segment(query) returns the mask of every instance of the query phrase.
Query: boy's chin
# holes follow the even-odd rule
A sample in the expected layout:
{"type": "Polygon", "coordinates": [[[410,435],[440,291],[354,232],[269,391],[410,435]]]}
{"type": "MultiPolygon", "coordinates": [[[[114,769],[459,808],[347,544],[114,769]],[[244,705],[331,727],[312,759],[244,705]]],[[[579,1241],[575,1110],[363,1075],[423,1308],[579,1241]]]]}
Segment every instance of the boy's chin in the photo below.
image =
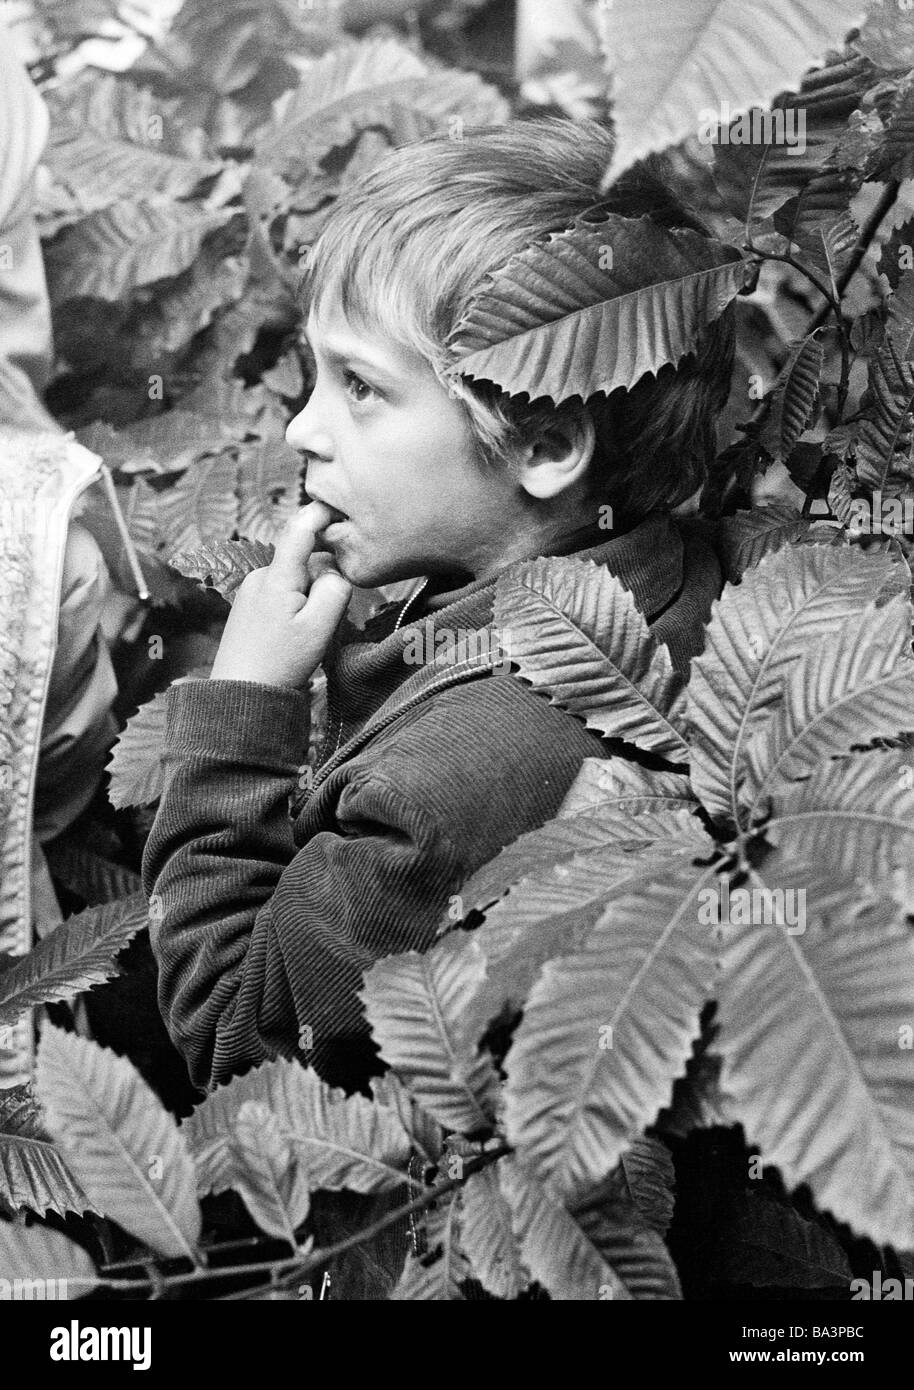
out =
{"type": "Polygon", "coordinates": [[[428,559],[418,554],[405,554],[380,553],[361,541],[361,536],[349,534],[339,534],[329,548],[333,554],[337,569],[355,587],[369,589],[415,579],[430,572],[428,559]]]}
{"type": "Polygon", "coordinates": [[[354,586],[360,588],[375,588],[381,585],[393,582],[397,579],[403,577],[395,568],[377,558],[361,555],[343,544],[333,549],[337,569],[354,586]]]}

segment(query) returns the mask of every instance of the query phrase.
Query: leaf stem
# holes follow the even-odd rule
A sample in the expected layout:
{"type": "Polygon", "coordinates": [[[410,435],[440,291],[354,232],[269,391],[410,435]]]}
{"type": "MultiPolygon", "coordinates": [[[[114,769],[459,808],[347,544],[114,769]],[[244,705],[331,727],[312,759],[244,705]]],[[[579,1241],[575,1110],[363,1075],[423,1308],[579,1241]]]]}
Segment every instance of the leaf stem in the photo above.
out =
{"type": "Polygon", "coordinates": [[[441,1197],[463,1185],[467,1178],[512,1152],[510,1146],[502,1144],[466,1162],[461,1176],[438,1184],[423,1195],[387,1214],[362,1231],[335,1244],[313,1252],[294,1272],[277,1282],[227,1297],[246,1299],[276,1288],[284,1288],[315,1268],[373,1238],[401,1220],[430,1206],[441,1197]]]}
{"type": "MultiPolygon", "coordinates": [[[[851,364],[849,335],[841,311],[841,300],[883,221],[896,203],[901,181],[891,180],[885,186],[875,206],[863,225],[852,252],[836,283],[832,279],[832,290],[828,290],[810,270],[790,256],[766,252],[755,246],[747,234],[747,250],[763,259],[781,261],[795,268],[807,277],[823,297],[823,302],[812,316],[807,328],[807,337],[824,324],[829,312],[834,313],[839,336],[841,355],[841,373],[838,385],[837,412],[837,424],[842,423],[848,393],[851,364]]],[[[770,392],[756,410],[753,420],[760,419],[770,405],[770,392]]]]}
{"type": "Polygon", "coordinates": [[[780,262],[788,265],[806,277],[823,297],[827,301],[827,306],[835,315],[841,328],[841,318],[840,301],[815,273],[790,254],[763,251],[750,242],[746,248],[750,253],[759,257],[764,260],[780,262]]]}

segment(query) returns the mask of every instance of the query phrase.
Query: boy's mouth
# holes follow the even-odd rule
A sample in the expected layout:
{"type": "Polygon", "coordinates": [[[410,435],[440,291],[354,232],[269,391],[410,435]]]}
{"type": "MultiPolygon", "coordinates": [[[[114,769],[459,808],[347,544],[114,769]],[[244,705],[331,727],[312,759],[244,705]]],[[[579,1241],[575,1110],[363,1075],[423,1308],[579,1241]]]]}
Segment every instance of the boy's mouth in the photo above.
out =
{"type": "Polygon", "coordinates": [[[308,493],[310,500],[319,502],[326,507],[331,513],[331,519],[323,529],[325,532],[333,526],[349,519],[347,514],[342,511],[320,497],[313,493],[308,493]]]}

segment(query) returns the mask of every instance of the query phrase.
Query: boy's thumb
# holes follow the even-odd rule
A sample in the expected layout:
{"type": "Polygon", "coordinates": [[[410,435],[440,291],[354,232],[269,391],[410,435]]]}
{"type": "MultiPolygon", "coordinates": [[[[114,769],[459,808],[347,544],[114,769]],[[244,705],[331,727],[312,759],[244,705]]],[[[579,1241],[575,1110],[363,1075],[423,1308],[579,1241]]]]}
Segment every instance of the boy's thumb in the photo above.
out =
{"type": "Polygon", "coordinates": [[[314,579],[309,590],[305,610],[309,631],[330,637],[340,622],[348,606],[353,587],[344,576],[335,570],[325,570],[314,579]]]}

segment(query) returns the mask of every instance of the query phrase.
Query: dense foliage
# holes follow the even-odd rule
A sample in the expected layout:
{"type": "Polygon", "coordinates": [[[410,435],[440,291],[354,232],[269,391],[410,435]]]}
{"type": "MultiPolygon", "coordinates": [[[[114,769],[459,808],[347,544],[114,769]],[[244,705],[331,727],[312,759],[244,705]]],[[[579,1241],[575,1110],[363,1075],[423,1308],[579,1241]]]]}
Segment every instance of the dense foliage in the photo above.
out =
{"type": "MultiPolygon", "coordinates": [[[[179,1126],[127,1058],[45,1022],[35,1082],[0,1102],[0,1197],[46,1220],[0,1225],[2,1266],[68,1280],[73,1291],[245,1288],[248,1296],[299,1297],[328,1259],[306,1232],[314,1194],[408,1194],[415,1236],[392,1297],[454,1299],[479,1286],[495,1298],[677,1298],[682,1287],[667,1241],[674,1202],[673,1157],[696,1131],[741,1126],[746,1180],[730,1283],[847,1290],[858,1241],[890,1273],[907,1267],[914,1244],[914,954],[910,868],[914,819],[910,548],[914,537],[914,227],[903,202],[914,155],[914,18],[903,5],[876,5],[860,31],[858,5],[808,0],[752,11],[723,0],[712,28],[683,0],[664,4],[654,32],[632,0],[618,0],[602,14],[619,144],[610,177],[653,150],[715,228],[715,240],[655,229],[598,213],[517,257],[487,284],[455,338],[456,370],[555,401],[624,387],[690,352],[704,326],[736,299],[745,330],[734,387],[738,427],[717,460],[701,504],[719,534],[728,579],[687,682],[678,678],[626,591],[604,571],[572,559],[515,565],[499,579],[494,627],[516,675],[607,737],[606,758],[588,760],[556,819],[509,846],[453,899],[433,950],[386,958],[367,972],[362,999],[388,1072],[369,1097],[332,1091],[306,1066],[277,1060],[215,1091],[179,1126]],[[233,1263],[203,1233],[208,1202],[232,1188],[263,1235],[258,1260],[233,1263]],[[700,109],[727,107],[710,140],[696,138],[700,109]],[[767,378],[761,322],[782,365],[776,383],[767,378]],[[769,477],[779,500],[755,506],[769,477]]],[[[221,598],[198,599],[195,580],[229,600],[245,572],[268,561],[276,528],[299,500],[299,462],[281,435],[309,380],[295,300],[296,274],[335,194],[393,143],[508,116],[505,93],[390,36],[354,40],[304,6],[219,6],[186,1],[170,34],[123,76],[87,71],[48,90],[54,129],[41,208],[61,364],[51,399],[112,468],[155,607],[148,620],[218,628],[221,598]]],[[[128,866],[71,847],[54,869],[88,906],[0,975],[0,1024],[103,982],[148,911],[128,866]]],[[[111,760],[111,802],[144,817],[160,792],[161,680],[127,725],[111,760]]],[[[47,20],[65,35],[70,7],[47,3],[47,20]]],[[[111,549],[101,501],[86,516],[111,549]]]]}

